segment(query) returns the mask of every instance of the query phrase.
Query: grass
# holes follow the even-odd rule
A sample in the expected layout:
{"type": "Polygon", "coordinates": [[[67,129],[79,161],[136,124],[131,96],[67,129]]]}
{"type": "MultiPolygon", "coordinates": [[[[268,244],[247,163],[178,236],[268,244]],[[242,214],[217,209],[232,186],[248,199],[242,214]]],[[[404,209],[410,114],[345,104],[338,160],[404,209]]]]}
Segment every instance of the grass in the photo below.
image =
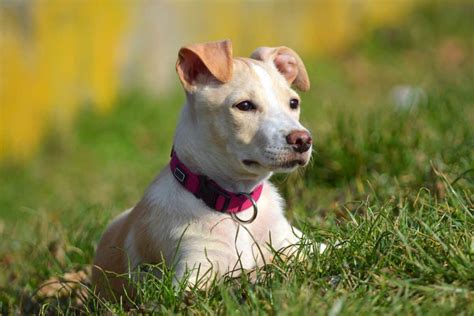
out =
{"type": "MultiPolygon", "coordinates": [[[[218,282],[207,291],[188,293],[171,287],[171,271],[164,267],[164,280],[150,278],[139,286],[139,296],[132,306],[138,312],[219,314],[418,314],[472,315],[474,311],[474,170],[474,71],[472,6],[444,4],[420,9],[400,25],[377,30],[360,41],[351,52],[326,59],[306,59],[313,87],[310,93],[303,95],[303,122],[313,130],[316,150],[312,165],[300,172],[288,176],[278,175],[273,179],[287,200],[287,217],[306,233],[307,241],[300,247],[303,254],[323,240],[329,247],[325,253],[311,255],[305,260],[276,261],[258,271],[258,282],[252,283],[245,277],[218,282]],[[425,96],[417,106],[396,107],[391,96],[392,88],[400,84],[423,88],[425,96]]],[[[108,222],[117,214],[137,201],[156,173],[167,163],[172,136],[183,97],[177,90],[167,98],[158,100],[139,92],[128,93],[120,97],[115,111],[106,117],[97,116],[86,108],[71,132],[54,130],[35,160],[23,165],[7,163],[0,169],[0,312],[51,313],[65,314],[81,311],[86,313],[123,312],[122,305],[103,302],[91,295],[84,299],[77,288],[73,294],[47,295],[41,285],[52,278],[67,278],[66,273],[87,271],[100,236],[108,222]]],[[[87,292],[87,278],[81,291],[87,292]]]]}

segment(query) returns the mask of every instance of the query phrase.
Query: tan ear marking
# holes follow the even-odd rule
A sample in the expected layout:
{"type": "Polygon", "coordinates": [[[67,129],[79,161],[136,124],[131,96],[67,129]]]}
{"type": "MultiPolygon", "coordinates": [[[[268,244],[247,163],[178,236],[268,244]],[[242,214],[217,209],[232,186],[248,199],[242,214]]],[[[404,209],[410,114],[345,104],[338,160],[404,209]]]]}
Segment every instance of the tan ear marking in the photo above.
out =
{"type": "Polygon", "coordinates": [[[201,75],[204,76],[210,76],[223,83],[229,82],[232,77],[233,68],[232,45],[231,40],[225,40],[223,41],[189,45],[180,49],[176,66],[176,70],[181,81],[185,89],[189,91],[197,82],[201,75]]]}
{"type": "Polygon", "coordinates": [[[258,48],[252,53],[251,58],[252,58],[266,62],[272,62],[289,83],[293,85],[301,91],[307,91],[310,87],[310,83],[305,66],[298,54],[288,47],[280,46],[282,47],[262,47],[258,48]]]}

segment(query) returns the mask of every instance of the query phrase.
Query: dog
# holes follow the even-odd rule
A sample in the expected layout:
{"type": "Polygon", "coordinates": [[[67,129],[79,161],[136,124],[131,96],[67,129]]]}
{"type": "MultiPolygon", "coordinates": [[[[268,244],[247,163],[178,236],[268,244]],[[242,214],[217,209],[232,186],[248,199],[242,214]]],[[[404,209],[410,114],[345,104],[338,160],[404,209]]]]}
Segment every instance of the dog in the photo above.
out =
{"type": "Polygon", "coordinates": [[[121,295],[126,291],[133,292],[126,274],[143,264],[163,264],[174,267],[175,283],[186,277],[190,286],[198,284],[204,270],[209,276],[220,277],[229,273],[237,275],[242,271],[254,269],[271,261],[275,250],[289,254],[302,237],[302,233],[290,224],[284,216],[283,200],[269,179],[274,172],[290,172],[309,163],[312,149],[312,139],[308,130],[299,122],[300,110],[300,97],[293,88],[303,91],[310,89],[310,82],[303,61],[292,49],[285,47],[261,47],[255,50],[250,58],[233,58],[232,43],[228,40],[190,45],[180,49],[175,69],[187,96],[175,134],[170,162],[154,180],[136,206],[120,215],[110,224],[100,241],[95,254],[92,282],[98,293],[109,298],[121,295]]]}

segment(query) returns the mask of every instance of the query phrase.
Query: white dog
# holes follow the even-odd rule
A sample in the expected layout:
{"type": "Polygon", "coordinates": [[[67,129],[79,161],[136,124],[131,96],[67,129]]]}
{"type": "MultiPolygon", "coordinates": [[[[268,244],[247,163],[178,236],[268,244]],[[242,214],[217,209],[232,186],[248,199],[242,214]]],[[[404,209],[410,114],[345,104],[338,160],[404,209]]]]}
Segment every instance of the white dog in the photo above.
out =
{"type": "Polygon", "coordinates": [[[144,263],[164,263],[175,266],[176,281],[186,274],[190,275],[189,282],[197,282],[200,273],[212,271],[212,275],[222,276],[226,273],[251,269],[271,261],[272,249],[289,249],[300,240],[301,233],[289,224],[284,216],[282,199],[275,188],[268,180],[273,172],[290,172],[308,163],[311,154],[312,140],[310,134],[299,122],[300,98],[291,86],[303,91],[308,90],[310,85],[306,70],[299,56],[287,47],[260,47],[248,58],[232,58],[231,41],[188,45],[180,50],[176,69],[186,93],[186,102],[176,131],[171,161],[149,187],[141,201],[132,209],[122,214],[111,223],[101,240],[96,253],[92,280],[98,291],[105,296],[118,295],[131,288],[127,286],[127,272],[144,263]]]}

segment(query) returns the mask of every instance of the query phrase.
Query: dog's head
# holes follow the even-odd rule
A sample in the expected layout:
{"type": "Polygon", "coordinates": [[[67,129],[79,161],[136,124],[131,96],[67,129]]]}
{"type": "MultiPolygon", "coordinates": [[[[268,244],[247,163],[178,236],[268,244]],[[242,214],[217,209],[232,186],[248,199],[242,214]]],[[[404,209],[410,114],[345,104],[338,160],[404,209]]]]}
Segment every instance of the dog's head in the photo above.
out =
{"type": "Polygon", "coordinates": [[[292,50],[286,47],[260,47],[248,58],[233,58],[231,41],[223,41],[211,43],[190,45],[182,48],[179,53],[176,69],[187,96],[193,131],[188,137],[196,136],[192,143],[199,142],[211,156],[217,155],[224,161],[226,169],[243,176],[265,176],[272,172],[289,172],[308,163],[311,155],[312,141],[310,134],[299,122],[300,110],[300,97],[291,87],[304,91],[308,90],[310,85],[306,70],[299,56],[292,50]]]}

